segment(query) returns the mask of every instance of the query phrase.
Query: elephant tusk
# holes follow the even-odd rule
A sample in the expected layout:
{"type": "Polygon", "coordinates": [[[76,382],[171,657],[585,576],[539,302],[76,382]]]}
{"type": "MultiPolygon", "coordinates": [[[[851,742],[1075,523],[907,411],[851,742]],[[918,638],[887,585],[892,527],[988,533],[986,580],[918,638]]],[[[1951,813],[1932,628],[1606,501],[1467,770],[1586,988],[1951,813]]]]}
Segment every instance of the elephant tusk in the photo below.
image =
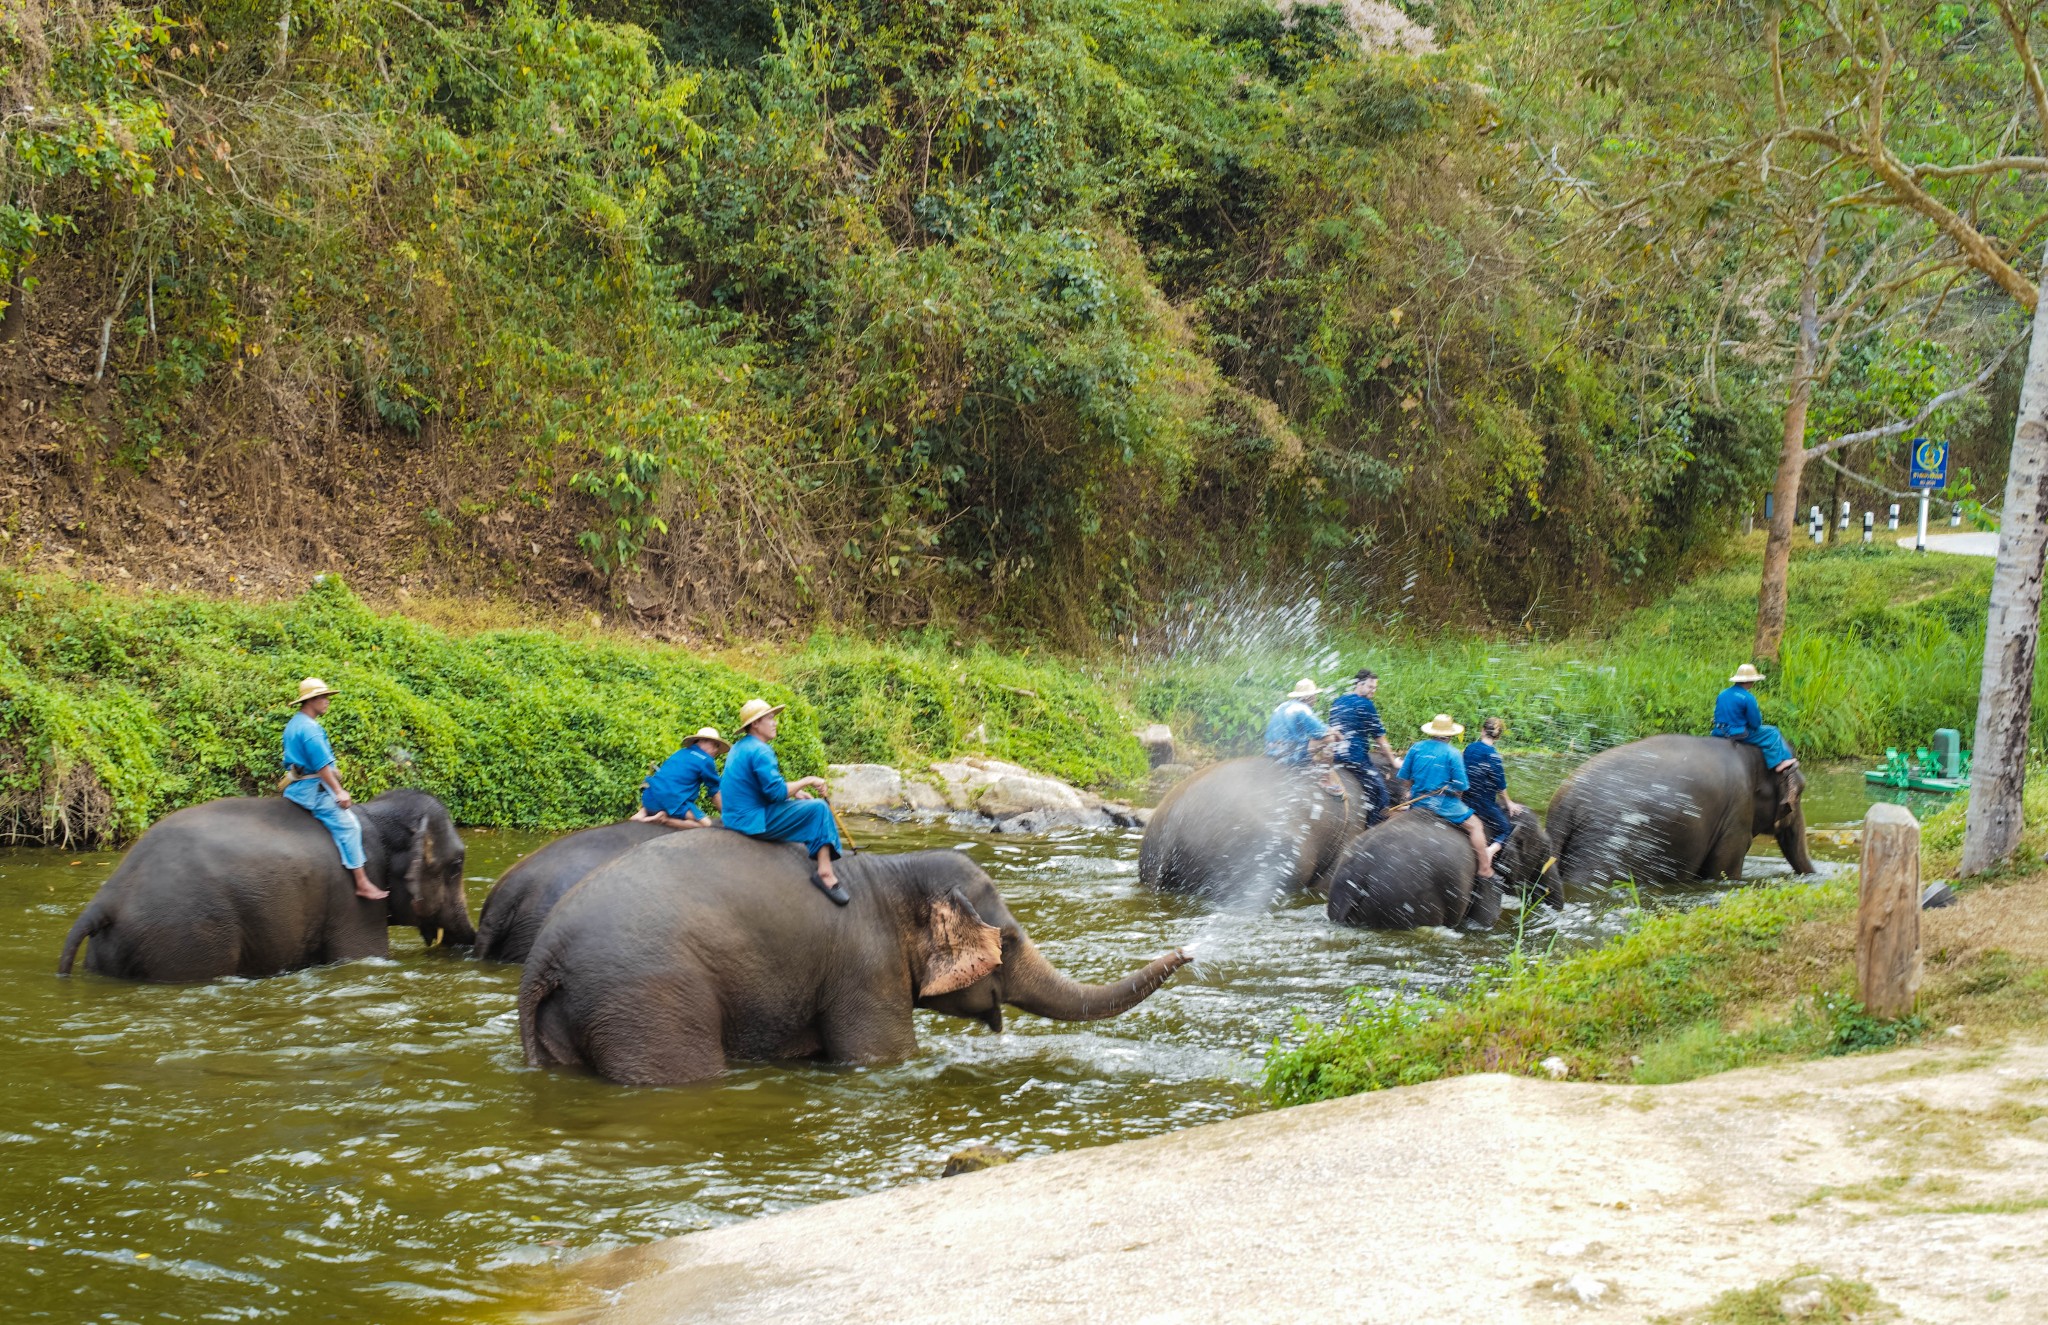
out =
{"type": "Polygon", "coordinates": [[[1539,871],[1539,878],[1554,868],[1557,862],[1557,858],[1553,856],[1547,859],[1543,866],[1539,871]]]}
{"type": "Polygon", "coordinates": [[[440,946],[443,940],[445,933],[445,929],[437,926],[432,946],[440,946]]]}

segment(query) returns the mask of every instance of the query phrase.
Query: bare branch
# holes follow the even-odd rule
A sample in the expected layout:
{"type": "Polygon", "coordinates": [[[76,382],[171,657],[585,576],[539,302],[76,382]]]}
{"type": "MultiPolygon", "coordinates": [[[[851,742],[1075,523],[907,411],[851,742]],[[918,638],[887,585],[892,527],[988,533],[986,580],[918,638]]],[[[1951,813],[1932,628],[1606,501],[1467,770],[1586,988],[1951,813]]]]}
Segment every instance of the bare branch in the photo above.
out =
{"type": "Polygon", "coordinates": [[[2027,339],[2023,336],[2007,343],[1979,374],[1968,382],[1941,393],[1930,399],[1912,419],[1839,436],[1826,442],[1806,449],[1805,455],[1810,460],[1854,444],[1905,434],[1919,427],[1939,409],[1981,389],[1990,382],[2012,350],[2027,339]]]}
{"type": "Polygon", "coordinates": [[[1981,175],[2013,170],[2048,173],[2048,157],[2020,156],[2001,156],[1961,166],[1944,166],[1925,164],[1912,167],[1911,174],[1916,179],[1939,179],[1981,175]]]}
{"type": "Polygon", "coordinates": [[[2038,60],[2034,56],[2029,40],[2031,21],[2022,22],[2008,0],[1993,0],[2001,19],[2013,42],[2034,107],[2037,119],[2037,129],[2044,147],[2048,147],[2048,88],[2044,83],[2038,60]]]}

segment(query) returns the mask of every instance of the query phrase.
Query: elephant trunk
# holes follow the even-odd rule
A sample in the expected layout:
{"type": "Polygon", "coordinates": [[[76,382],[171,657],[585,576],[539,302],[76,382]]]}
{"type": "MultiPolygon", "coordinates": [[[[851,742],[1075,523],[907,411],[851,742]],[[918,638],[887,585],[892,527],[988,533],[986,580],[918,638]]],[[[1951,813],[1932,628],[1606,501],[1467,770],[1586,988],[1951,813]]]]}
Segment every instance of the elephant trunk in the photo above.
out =
{"type": "Polygon", "coordinates": [[[1129,1010],[1158,989],[1172,973],[1193,959],[1179,949],[1162,956],[1132,975],[1113,983],[1097,985],[1074,981],[1053,967],[1027,938],[1022,936],[1015,955],[1005,961],[1004,1001],[1024,1011],[1061,1021],[1090,1021],[1114,1017],[1129,1010]]]}

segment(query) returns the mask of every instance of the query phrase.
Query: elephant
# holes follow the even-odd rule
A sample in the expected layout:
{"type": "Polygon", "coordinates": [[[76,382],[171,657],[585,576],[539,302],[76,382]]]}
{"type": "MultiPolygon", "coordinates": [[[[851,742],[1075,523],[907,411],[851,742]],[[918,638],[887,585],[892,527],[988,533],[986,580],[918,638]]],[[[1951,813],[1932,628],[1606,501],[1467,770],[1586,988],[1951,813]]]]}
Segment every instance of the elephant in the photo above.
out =
{"type": "Polygon", "coordinates": [[[515,863],[498,881],[487,896],[478,921],[474,954],[480,959],[511,963],[524,963],[546,916],[561,897],[590,871],[643,842],[680,831],[656,823],[627,821],[581,830],[556,839],[515,863]]]}
{"type": "Polygon", "coordinates": [[[849,855],[838,867],[852,903],[837,908],[810,883],[808,861],[798,846],[758,841],[718,827],[647,842],[591,872],[555,906],[532,947],[518,993],[519,1027],[528,1065],[575,1067],[624,1084],[674,1084],[715,1077],[730,1060],[819,1059],[866,1064],[903,1060],[917,1051],[913,1009],[922,1008],[1002,1028],[1004,1004],[1060,1021],[1098,1020],[1122,1014],[1147,997],[1190,958],[1175,950],[1111,985],[1080,984],[1055,969],[1036,948],[982,869],[960,851],[849,855]]]}
{"type": "Polygon", "coordinates": [[[1671,734],[1651,737],[1601,752],[1582,764],[1553,795],[1547,818],[1562,884],[1596,884],[1624,878],[1653,883],[1691,883],[1706,879],[1739,879],[1746,854],[1754,836],[1773,835],[1795,872],[1813,874],[1801,797],[1806,782],[1795,766],[1784,776],[1771,771],[1757,747],[1723,738],[1671,734]]]}
{"type": "Polygon", "coordinates": [[[1365,826],[1366,810],[1362,788],[1350,772],[1337,771],[1346,795],[1340,801],[1320,787],[1321,768],[1284,766],[1259,755],[1222,762],[1196,773],[1175,786],[1154,811],[1140,844],[1140,882],[1161,890],[1222,898],[1266,900],[1282,892],[1317,887],[1353,835],[1365,826]]]}
{"type": "Polygon", "coordinates": [[[305,810],[281,797],[223,798],[175,811],[147,829],[69,930],[57,970],[69,975],[81,944],[86,942],[85,969],[98,974],[161,983],[196,982],[230,975],[261,977],[320,964],[388,955],[388,925],[415,925],[428,944],[467,945],[475,940],[464,891],[465,847],[444,804],[424,791],[395,789],[354,807],[362,823],[366,874],[390,896],[378,902],[359,898],[329,832],[305,810]]]}
{"type": "Polygon", "coordinates": [[[1504,889],[1513,888],[1526,898],[1539,893],[1552,908],[1563,907],[1563,891],[1555,876],[1551,843],[1535,813],[1525,808],[1512,818],[1512,831],[1493,863],[1499,882],[1476,888],[1474,853],[1466,833],[1425,810],[1404,810],[1351,840],[1332,871],[1326,915],[1332,921],[1346,926],[1393,930],[1430,926],[1491,928],[1498,919],[1504,889]]]}

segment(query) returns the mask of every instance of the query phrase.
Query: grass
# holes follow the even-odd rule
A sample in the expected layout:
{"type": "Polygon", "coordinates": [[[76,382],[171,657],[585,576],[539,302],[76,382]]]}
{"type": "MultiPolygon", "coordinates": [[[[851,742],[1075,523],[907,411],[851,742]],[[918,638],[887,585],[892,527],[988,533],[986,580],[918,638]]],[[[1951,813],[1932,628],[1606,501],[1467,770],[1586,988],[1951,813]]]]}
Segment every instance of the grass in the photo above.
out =
{"type": "Polygon", "coordinates": [[[1664,1085],[1747,1065],[1865,1052],[1904,1044],[1951,1025],[1967,1026],[1974,1040],[2048,1022],[2048,919],[2036,918],[2048,896],[2048,875],[2036,874],[1970,887],[1959,907],[1923,915],[1924,978],[1916,1014],[1894,1022],[1873,1018],[1856,1002],[1853,955],[1856,896],[1854,880],[1748,888],[1694,911],[1648,916],[1626,935],[1602,947],[1554,959],[1522,959],[1480,974],[1464,992],[1446,1000],[1401,994],[1384,1003],[1370,990],[1355,991],[1348,1013],[1329,1024],[1298,1020],[1293,1038],[1268,1057],[1263,1086],[1270,1099],[1288,1105],[1485,1070],[1535,1074],[1544,1058],[1561,1057],[1577,1078],[1664,1085]]]}
{"type": "MultiPolygon", "coordinates": [[[[1133,728],[1165,720],[1191,752],[1225,755],[1256,750],[1275,700],[1304,671],[1330,682],[1366,663],[1383,672],[1382,706],[1397,741],[1435,712],[1508,718],[1514,746],[1587,751],[1660,730],[1701,730],[1730,666],[1749,656],[1757,567],[1750,548],[1734,564],[1599,632],[1557,641],[1354,635],[1290,650],[1261,644],[1257,629],[1196,632],[1159,656],[1090,661],[962,643],[933,632],[873,640],[825,632],[784,653],[752,645],[710,658],[582,627],[528,628],[485,605],[424,601],[406,607],[443,625],[369,610],[333,576],[292,602],[261,604],[175,595],[134,597],[70,579],[0,571],[0,839],[122,842],[162,813],[202,799],[267,790],[291,681],[316,673],[348,689],[330,722],[350,789],[367,794],[402,781],[439,793],[464,822],[563,829],[623,814],[647,765],[698,725],[728,726],[740,700],[755,692],[792,702],[781,754],[790,773],[818,772],[826,761],[920,766],[934,759],[985,753],[1095,788],[1130,788],[1147,772],[1133,728]]],[[[1922,742],[1936,725],[1971,729],[1988,563],[1851,546],[1798,555],[1791,578],[1792,631],[1762,696],[1768,713],[1812,759],[1922,742]]],[[[1929,821],[1930,873],[1960,845],[1961,818],[1929,821]]]]}
{"type": "Polygon", "coordinates": [[[1755,1288],[1726,1291],[1704,1310],[1684,1316],[1658,1317],[1656,1325],[1817,1325],[1842,1325],[1846,1322],[1872,1322],[1898,1319],[1897,1309],[1884,1302],[1869,1284],[1818,1273],[1812,1267],[1800,1266],[1787,1276],[1758,1284],[1755,1288]]]}

